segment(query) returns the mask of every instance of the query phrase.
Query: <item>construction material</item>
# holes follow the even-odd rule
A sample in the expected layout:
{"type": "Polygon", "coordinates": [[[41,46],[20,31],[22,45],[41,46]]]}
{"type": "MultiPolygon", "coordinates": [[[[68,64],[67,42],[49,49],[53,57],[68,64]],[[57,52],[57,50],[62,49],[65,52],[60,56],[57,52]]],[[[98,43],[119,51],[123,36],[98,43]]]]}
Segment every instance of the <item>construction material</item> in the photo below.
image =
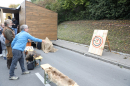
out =
{"type": "Polygon", "coordinates": [[[44,69],[44,84],[47,84],[48,79],[52,82],[56,84],[58,86],[78,86],[78,84],[67,76],[65,75],[55,68],[48,64],[45,64],[41,65],[42,69],[44,69]]]}

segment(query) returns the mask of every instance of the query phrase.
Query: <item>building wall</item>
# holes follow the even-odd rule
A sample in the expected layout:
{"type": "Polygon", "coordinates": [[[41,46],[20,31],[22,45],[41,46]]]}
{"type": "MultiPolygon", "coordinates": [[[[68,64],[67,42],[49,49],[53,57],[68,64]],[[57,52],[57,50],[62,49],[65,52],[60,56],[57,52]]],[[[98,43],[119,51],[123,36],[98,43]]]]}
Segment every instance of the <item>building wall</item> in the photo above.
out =
{"type": "Polygon", "coordinates": [[[25,10],[25,1],[21,3],[21,6],[19,14],[19,23],[20,27],[22,24],[26,24],[26,20],[25,22],[26,18],[25,13],[26,8],[25,10]]]}
{"type": "Polygon", "coordinates": [[[54,12],[39,6],[27,1],[26,2],[26,23],[29,27],[29,33],[33,36],[38,38],[45,39],[47,37],[51,40],[57,40],[57,18],[58,14],[54,12]]]}

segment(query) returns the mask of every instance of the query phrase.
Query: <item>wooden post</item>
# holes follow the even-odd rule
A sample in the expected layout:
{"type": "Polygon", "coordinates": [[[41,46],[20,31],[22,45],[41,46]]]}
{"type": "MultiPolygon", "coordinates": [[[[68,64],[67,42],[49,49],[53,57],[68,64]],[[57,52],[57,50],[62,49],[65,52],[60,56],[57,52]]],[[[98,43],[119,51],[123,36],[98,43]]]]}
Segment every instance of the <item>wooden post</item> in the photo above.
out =
{"type": "Polygon", "coordinates": [[[46,84],[46,74],[44,69],[44,84],[46,84]]]}
{"type": "Polygon", "coordinates": [[[108,47],[110,52],[111,52],[110,44],[107,36],[106,39],[108,41],[106,41],[108,45],[104,45],[108,47]]]}
{"type": "Polygon", "coordinates": [[[4,23],[4,18],[3,13],[3,9],[1,9],[1,23],[4,23]]]}

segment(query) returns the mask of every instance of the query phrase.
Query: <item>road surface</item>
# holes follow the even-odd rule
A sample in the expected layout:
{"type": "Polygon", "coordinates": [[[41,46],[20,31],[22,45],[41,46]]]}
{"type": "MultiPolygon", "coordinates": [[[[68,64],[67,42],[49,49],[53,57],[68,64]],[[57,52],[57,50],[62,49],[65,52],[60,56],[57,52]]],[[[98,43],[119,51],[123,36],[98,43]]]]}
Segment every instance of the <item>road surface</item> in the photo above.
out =
{"type": "MultiPolygon", "coordinates": [[[[41,63],[44,64],[48,63],[52,66],[56,68],[64,74],[75,81],[80,86],[130,86],[130,70],[118,67],[118,66],[103,62],[99,60],[94,59],[69,50],[55,46],[54,47],[58,49],[58,51],[54,53],[50,53],[46,54],[41,50],[39,50],[35,49],[36,52],[40,54],[43,58],[41,63]]],[[[1,58],[0,59],[0,86],[45,86],[41,80],[42,79],[39,79],[38,75],[40,75],[40,77],[44,77],[44,71],[40,68],[36,68],[33,70],[31,70],[31,73],[26,75],[21,75],[21,69],[18,62],[17,67],[17,68],[15,71],[15,75],[19,76],[20,77],[19,80],[9,80],[9,71],[6,66],[6,61],[1,58]]],[[[50,86],[57,86],[53,83],[51,83],[50,86]]],[[[26,67],[26,62],[25,65],[26,67]]]]}

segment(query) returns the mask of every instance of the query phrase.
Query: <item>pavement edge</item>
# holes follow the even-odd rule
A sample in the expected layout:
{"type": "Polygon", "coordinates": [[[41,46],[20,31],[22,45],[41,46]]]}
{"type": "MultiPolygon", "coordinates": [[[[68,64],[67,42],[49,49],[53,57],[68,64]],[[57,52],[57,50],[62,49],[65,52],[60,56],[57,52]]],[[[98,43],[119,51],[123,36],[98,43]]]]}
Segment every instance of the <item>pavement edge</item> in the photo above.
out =
{"type": "Polygon", "coordinates": [[[54,43],[53,44],[53,45],[61,47],[65,49],[66,49],[79,53],[89,57],[91,57],[95,59],[103,61],[108,63],[112,63],[111,64],[119,66],[121,68],[125,68],[130,70],[130,66],[129,66],[125,64],[120,63],[107,59],[101,58],[97,56],[90,54],[89,54],[75,50],[62,46],[58,45],[54,43]]]}

